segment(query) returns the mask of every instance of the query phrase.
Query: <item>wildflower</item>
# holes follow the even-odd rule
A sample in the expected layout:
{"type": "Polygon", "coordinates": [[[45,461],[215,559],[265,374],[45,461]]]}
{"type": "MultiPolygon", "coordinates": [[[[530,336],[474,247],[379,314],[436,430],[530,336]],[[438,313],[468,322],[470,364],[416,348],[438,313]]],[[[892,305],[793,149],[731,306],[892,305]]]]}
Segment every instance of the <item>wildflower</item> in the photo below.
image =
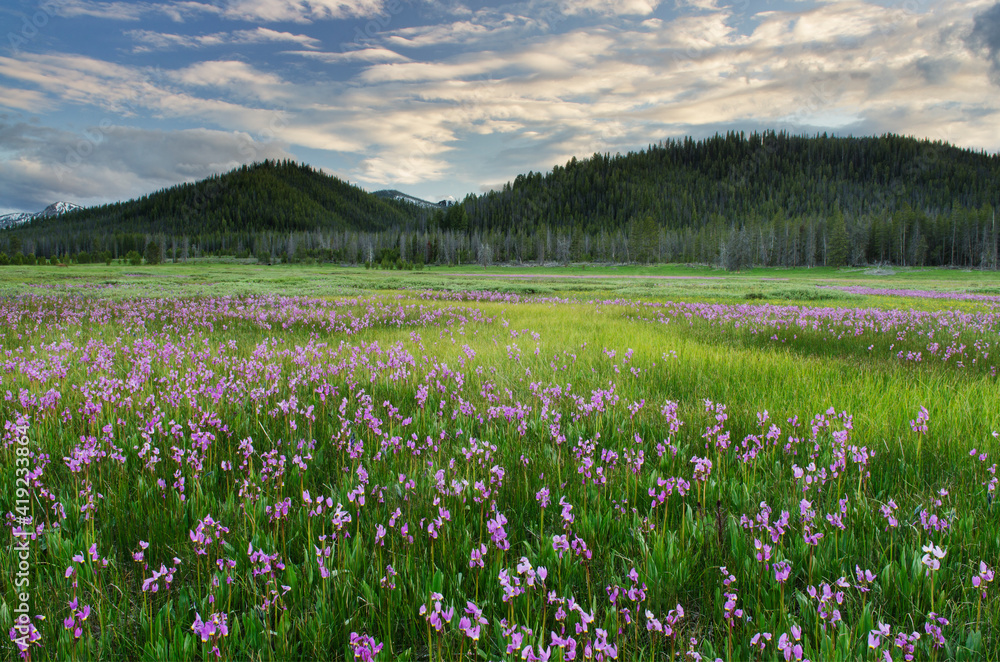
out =
{"type": "Polygon", "coordinates": [[[920,639],[921,635],[917,632],[913,632],[909,634],[901,632],[896,635],[894,642],[894,647],[899,648],[903,652],[904,658],[907,662],[914,660],[914,654],[916,642],[920,639]]]}
{"type": "Polygon", "coordinates": [[[860,567],[856,564],[855,573],[857,584],[855,587],[862,593],[868,592],[870,589],[868,585],[875,580],[877,576],[869,570],[862,571],[860,567]]]}
{"type": "Polygon", "coordinates": [[[430,599],[430,608],[428,604],[421,604],[419,612],[437,632],[441,632],[445,623],[450,623],[454,615],[454,608],[450,607],[442,611],[442,606],[443,594],[432,592],[430,599]]]}
{"type": "Polygon", "coordinates": [[[133,553],[133,560],[137,562],[142,562],[144,559],[144,551],[149,547],[149,543],[139,540],[140,551],[133,553]]]}
{"type": "Polygon", "coordinates": [[[772,551],[772,546],[761,542],[761,540],[754,538],[754,546],[756,551],[755,556],[758,562],[766,563],[770,560],[772,551]]]}
{"type": "Polygon", "coordinates": [[[381,578],[380,585],[384,588],[394,590],[396,586],[394,577],[398,574],[394,569],[392,565],[386,565],[385,572],[386,570],[386,575],[381,578]]]}
{"type": "Polygon", "coordinates": [[[923,564],[927,568],[926,573],[929,577],[932,571],[937,571],[940,567],[940,560],[944,558],[946,554],[945,550],[932,543],[929,543],[921,548],[925,553],[921,560],[923,564]]]}
{"type": "Polygon", "coordinates": [[[913,432],[919,434],[924,433],[925,435],[928,431],[927,423],[929,420],[929,413],[925,406],[921,406],[919,411],[915,420],[910,420],[910,425],[913,432]]]}
{"type": "Polygon", "coordinates": [[[982,588],[981,597],[986,600],[986,585],[994,580],[994,571],[984,562],[980,560],[979,570],[979,574],[972,578],[972,585],[977,589],[982,588]]]}
{"type": "Polygon", "coordinates": [[[942,633],[942,627],[949,625],[949,620],[933,612],[928,613],[928,619],[925,625],[925,633],[932,638],[932,645],[935,649],[944,647],[946,642],[942,633]]]}
{"type": "Polygon", "coordinates": [[[783,633],[779,639],[777,647],[782,653],[786,662],[790,662],[794,660],[798,661],[803,659],[804,649],[800,643],[801,639],[801,628],[797,625],[793,624],[791,628],[791,638],[788,633],[783,633]]]}
{"type": "Polygon", "coordinates": [[[891,498],[888,503],[881,506],[880,509],[882,515],[887,521],[888,525],[886,531],[890,527],[894,528],[898,527],[898,521],[894,516],[894,511],[899,507],[891,498]]]}
{"type": "Polygon", "coordinates": [[[478,641],[480,636],[482,625],[488,625],[488,621],[484,618],[482,610],[471,601],[467,601],[467,606],[465,610],[465,615],[459,620],[459,629],[468,637],[474,641],[478,641]]]}
{"type": "Polygon", "coordinates": [[[70,615],[63,621],[64,629],[71,631],[75,639],[79,639],[83,633],[83,623],[87,620],[91,613],[91,609],[90,605],[84,605],[83,609],[78,609],[78,601],[75,597],[69,604],[70,610],[70,615]]]}
{"type": "MultiPolygon", "coordinates": [[[[34,645],[40,648],[42,646],[40,633],[35,626],[26,615],[22,615],[15,623],[14,627],[10,628],[9,635],[10,639],[18,650],[19,655],[23,659],[30,658],[31,646],[34,645]]],[[[36,616],[36,619],[40,620],[44,617],[36,616]]]]}
{"type": "Polygon", "coordinates": [[[772,634],[768,632],[758,632],[752,637],[750,642],[751,646],[756,648],[761,652],[765,651],[766,643],[771,641],[772,637],[772,634]]]}
{"type": "Polygon", "coordinates": [[[890,626],[880,622],[878,625],[878,629],[874,629],[869,632],[868,639],[868,643],[869,649],[875,650],[881,646],[881,638],[888,638],[890,634],[890,626]]]}
{"type": "Polygon", "coordinates": [[[823,626],[824,630],[828,624],[835,627],[837,623],[841,621],[841,614],[837,606],[842,604],[844,599],[844,591],[837,591],[834,587],[848,587],[847,579],[841,578],[832,586],[824,582],[817,586],[807,586],[807,594],[818,602],[817,611],[820,617],[824,621],[823,626]]]}
{"type": "Polygon", "coordinates": [[[378,643],[375,639],[365,634],[359,634],[355,632],[351,632],[350,637],[350,644],[354,658],[363,662],[371,662],[379,654],[383,647],[383,643],[378,643]]]}

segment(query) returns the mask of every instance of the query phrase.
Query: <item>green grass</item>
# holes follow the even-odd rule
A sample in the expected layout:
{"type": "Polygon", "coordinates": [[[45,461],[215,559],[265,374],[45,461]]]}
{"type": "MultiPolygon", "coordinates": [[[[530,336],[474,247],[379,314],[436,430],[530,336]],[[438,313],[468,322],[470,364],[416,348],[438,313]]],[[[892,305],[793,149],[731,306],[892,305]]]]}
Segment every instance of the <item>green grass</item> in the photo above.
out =
{"type": "MultiPolygon", "coordinates": [[[[836,303],[890,307],[918,307],[931,310],[941,306],[937,303],[906,297],[869,297],[818,288],[831,285],[897,289],[921,289],[988,294],[1000,293],[1000,274],[995,272],[935,269],[893,268],[888,276],[872,269],[781,268],[755,269],[735,274],[713,268],[676,265],[638,266],[534,267],[430,267],[423,271],[370,270],[322,265],[291,265],[269,266],[237,264],[208,260],[158,266],[84,265],[65,267],[0,267],[0,296],[51,290],[117,297],[150,296],[245,295],[278,292],[288,295],[319,296],[377,290],[461,290],[480,289],[524,295],[571,297],[624,297],[647,300],[764,301],[810,305],[836,303]]],[[[981,305],[967,302],[951,302],[955,306],[971,310],[981,305]]]]}
{"type": "MultiPolygon", "coordinates": [[[[815,660],[876,659],[867,636],[882,621],[895,633],[919,631],[916,659],[1000,660],[1000,586],[994,580],[981,604],[971,582],[982,559],[995,569],[1000,550],[999,514],[984,485],[1000,447],[1000,387],[994,370],[997,323],[980,324],[996,307],[977,302],[862,296],[815,288],[824,283],[957,291],[996,287],[996,274],[914,271],[885,277],[833,270],[763,270],[737,275],[686,267],[586,269],[586,273],[723,277],[718,280],[557,279],[579,269],[545,269],[527,282],[440,268],[421,273],[207,264],[153,267],[0,268],[0,333],[0,421],[29,416],[30,467],[49,455],[39,483],[31,485],[30,511],[51,526],[30,548],[30,602],[43,638],[32,659],[212,659],[211,647],[190,630],[196,614],[227,613],[230,635],[218,639],[223,659],[351,659],[350,633],[367,633],[385,645],[378,659],[517,659],[564,626],[574,637],[581,617],[565,604],[566,618],[516,570],[521,558],[548,571],[545,588],[595,617],[580,645],[603,629],[623,660],[660,660],[689,646],[711,658],[781,660],[777,639],[798,625],[806,657],[815,660]],[[753,321],[757,304],[965,311],[976,318],[908,317],[908,324],[851,335],[841,325],[771,329],[753,321]],[[714,302],[747,307],[744,318],[687,320],[684,307],[588,303],[603,300],[714,302]],[[808,587],[847,578],[839,626],[824,629],[808,587]],[[352,515],[349,538],[320,540],[337,529],[330,510],[309,518],[302,490],[333,499],[352,515]],[[790,520],[779,544],[739,523],[758,514],[762,500],[790,520]],[[229,528],[225,544],[198,556],[189,535],[208,514],[229,528]],[[518,303],[427,299],[421,291],[511,291],[529,298],[518,303]],[[430,629],[418,611],[434,591],[459,614],[440,634],[430,629]],[[754,556],[754,539],[773,544],[772,559],[791,562],[791,577],[782,587],[754,556]],[[103,455],[74,473],[63,459],[84,448],[89,436],[104,453],[120,447],[121,461],[103,455]],[[672,638],[647,632],[645,609],[661,620],[679,603],[686,610],[672,638]],[[488,621],[476,643],[457,629],[467,601],[475,601],[488,621]],[[927,352],[932,341],[948,344],[954,333],[967,348],[964,368],[927,352]],[[62,625],[73,597],[94,609],[78,639],[62,625]],[[800,499],[808,499],[824,537],[814,549],[803,540],[800,499]],[[254,577],[249,546],[280,557],[285,569],[254,577]],[[141,585],[161,563],[177,569],[172,587],[144,593],[141,585]],[[813,463],[828,470],[824,485],[804,490],[792,471],[813,463]],[[691,481],[692,490],[657,503],[648,495],[669,478],[691,481]],[[924,627],[930,611],[947,617],[944,649],[935,649],[924,627]],[[622,594],[613,608],[606,587],[632,588],[631,569],[647,588],[639,605],[622,594]],[[932,581],[920,561],[929,540],[948,550],[932,581]],[[506,516],[507,551],[492,544],[486,523],[497,512],[506,516]],[[553,535],[584,540],[592,558],[553,550],[553,535]],[[246,296],[277,293],[311,296],[342,305],[266,301],[246,296]],[[532,630],[513,655],[500,619],[532,630]],[[500,571],[519,577],[526,593],[504,602],[500,571]],[[351,336],[325,325],[330,316],[368,321],[351,336]],[[749,618],[727,623],[723,606],[731,590],[749,618]],[[779,429],[751,461],[738,457],[773,425],[779,429]],[[712,460],[712,472],[702,486],[694,478],[693,456],[712,460]],[[729,446],[708,429],[724,404],[729,446]],[[856,588],[855,565],[877,574],[869,593],[856,588]],[[330,578],[321,578],[315,548],[331,547],[330,578]],[[948,520],[947,531],[925,531],[920,511],[948,520]],[[425,531],[441,507],[450,512],[436,540],[425,531]],[[846,531],[826,522],[846,497],[846,531]],[[661,408],[670,400],[683,424],[675,434],[661,408]],[[892,499],[900,526],[888,527],[879,509],[892,499]],[[927,434],[910,428],[922,406],[930,413],[927,434]],[[486,543],[485,568],[469,568],[470,553],[486,543]],[[266,510],[289,498],[289,515],[274,522],[266,510]],[[366,506],[349,498],[366,470],[366,506]],[[762,655],[750,646],[759,631],[774,635],[762,655]],[[573,505],[574,523],[564,530],[559,499],[573,505]],[[89,521],[83,517],[89,491],[102,494],[89,521]],[[395,589],[381,585],[387,563],[398,572],[395,589]],[[240,443],[250,437],[255,447],[244,470],[240,443]],[[86,552],[93,543],[109,567],[96,567],[86,552]],[[284,455],[282,476],[260,471],[284,455]],[[235,561],[232,571],[211,570],[218,557],[235,561]],[[552,502],[543,512],[535,494],[549,488],[552,502]],[[141,540],[150,543],[142,563],[132,560],[141,540]],[[898,352],[924,352],[921,362],[899,359],[898,352]],[[628,465],[640,449],[645,461],[636,473],[628,465]],[[986,463],[968,455],[971,448],[990,454],[986,463]],[[270,590],[278,590],[277,605],[263,606],[270,590]],[[845,467],[829,468],[847,446],[845,467]],[[51,509],[56,500],[66,508],[63,521],[51,509]],[[595,398],[606,400],[601,410],[585,411],[595,398]],[[723,587],[722,565],[737,579],[723,587]],[[173,483],[185,478],[184,501],[173,483]]],[[[17,603],[17,558],[10,535],[0,559],[0,625],[9,628],[17,603]]],[[[0,500],[15,511],[18,451],[9,442],[0,453],[0,500]]]]}

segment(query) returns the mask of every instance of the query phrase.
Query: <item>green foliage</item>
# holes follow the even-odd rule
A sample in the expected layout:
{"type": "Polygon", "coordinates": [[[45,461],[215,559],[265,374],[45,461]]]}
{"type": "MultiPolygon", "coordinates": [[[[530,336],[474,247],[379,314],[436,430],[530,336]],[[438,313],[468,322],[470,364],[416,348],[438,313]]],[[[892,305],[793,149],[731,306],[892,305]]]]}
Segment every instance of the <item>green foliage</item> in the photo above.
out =
{"type": "Polygon", "coordinates": [[[142,257],[138,251],[133,250],[126,254],[125,259],[133,266],[137,266],[141,265],[142,261],[142,257]]]}
{"type": "Polygon", "coordinates": [[[441,229],[448,230],[459,232],[464,232],[467,230],[469,221],[467,212],[464,205],[455,204],[448,207],[447,211],[443,214],[443,218],[438,219],[441,229]]]}
{"type": "Polygon", "coordinates": [[[850,248],[843,215],[838,204],[829,219],[828,236],[829,246],[827,260],[827,266],[836,267],[841,267],[847,265],[850,248]]]}
{"type": "Polygon", "coordinates": [[[152,265],[160,264],[161,260],[161,253],[162,247],[156,240],[150,240],[146,246],[144,255],[146,263],[152,265]]]}

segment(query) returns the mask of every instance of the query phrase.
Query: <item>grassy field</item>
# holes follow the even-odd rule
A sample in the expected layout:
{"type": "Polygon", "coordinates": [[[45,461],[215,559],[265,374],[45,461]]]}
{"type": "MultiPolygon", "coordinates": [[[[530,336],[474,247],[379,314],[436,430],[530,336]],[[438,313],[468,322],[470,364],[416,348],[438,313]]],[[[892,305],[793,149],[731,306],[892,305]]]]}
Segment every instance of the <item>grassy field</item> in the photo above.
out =
{"type": "Polygon", "coordinates": [[[0,498],[9,530],[0,559],[0,625],[11,630],[2,659],[459,660],[705,659],[744,660],[1000,660],[1000,585],[992,579],[1000,554],[1000,511],[995,504],[999,387],[1000,277],[993,273],[928,270],[759,270],[733,275],[706,268],[463,268],[384,272],[315,266],[267,267],[210,263],[151,267],[0,268],[0,422],[0,498]]]}
{"type": "Polygon", "coordinates": [[[501,267],[484,268],[472,265],[453,267],[430,267],[421,271],[386,271],[318,265],[266,266],[215,261],[193,262],[156,266],[87,265],[67,267],[5,267],[0,270],[0,296],[27,293],[101,291],[103,297],[281,294],[300,296],[325,296],[381,290],[485,290],[526,295],[552,295],[565,297],[616,296],[647,300],[677,299],[732,302],[753,298],[795,303],[838,302],[857,305],[925,306],[919,299],[902,302],[886,296],[875,300],[825,288],[859,286],[874,288],[961,292],[1000,297],[1000,272],[903,268],[879,269],[757,269],[735,274],[713,268],[672,265],[655,266],[501,267]]]}

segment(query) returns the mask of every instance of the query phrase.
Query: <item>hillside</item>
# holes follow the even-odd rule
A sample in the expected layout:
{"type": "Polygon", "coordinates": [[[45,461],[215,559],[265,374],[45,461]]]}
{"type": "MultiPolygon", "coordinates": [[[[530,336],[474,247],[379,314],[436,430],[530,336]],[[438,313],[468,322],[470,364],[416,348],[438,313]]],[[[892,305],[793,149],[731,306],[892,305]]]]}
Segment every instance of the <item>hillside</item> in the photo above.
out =
{"type": "Polygon", "coordinates": [[[51,218],[39,218],[14,232],[24,246],[33,245],[38,254],[110,250],[117,256],[131,250],[143,251],[149,236],[162,236],[169,242],[178,238],[200,245],[204,251],[250,250],[253,236],[302,232],[362,231],[368,232],[408,226],[427,214],[415,205],[379,198],[341,180],[304,165],[291,162],[265,161],[197,182],[175,186],[134,200],[78,210],[51,218]]]}
{"type": "Polygon", "coordinates": [[[687,139],[662,143],[644,150],[617,156],[601,155],[555,167],[549,174],[528,173],[501,189],[466,202],[473,227],[504,227],[514,223],[546,223],[554,227],[579,225],[591,231],[621,227],[635,217],[651,216],[663,228],[699,227],[717,215],[739,224],[780,214],[789,217],[830,215],[837,206],[847,215],[881,214],[901,209],[906,205],[929,214],[949,211],[953,207],[975,208],[998,201],[1000,178],[1000,157],[943,144],[896,136],[853,138],[807,137],[770,133],[718,136],[702,141],[687,139]]]}
{"type": "Polygon", "coordinates": [[[130,250],[149,251],[149,241],[159,242],[162,258],[177,259],[200,255],[254,255],[267,261],[305,259],[351,263],[632,262],[712,263],[736,270],[752,265],[801,266],[885,263],[997,268],[1000,240],[994,209],[1000,201],[1000,156],[901,136],[842,138],[730,133],[699,141],[688,139],[666,142],[624,155],[598,155],[554,167],[550,172],[521,175],[498,191],[467,197],[462,203],[436,209],[407,202],[408,195],[392,190],[371,194],[301,164],[267,162],[123,203],[77,211],[0,234],[0,252],[53,256],[122,257],[130,250]]]}
{"type": "Polygon", "coordinates": [[[602,155],[556,167],[548,174],[528,173],[498,191],[464,200],[472,230],[535,233],[534,227],[571,237],[558,259],[587,260],[601,236],[620,234],[617,260],[711,262],[735,259],[737,263],[785,265],[829,263],[831,244],[837,244],[834,263],[887,261],[896,263],[978,265],[996,262],[997,236],[991,208],[1000,201],[1000,157],[944,144],[891,135],[860,138],[805,137],[768,133],[719,135],[703,141],[669,141],[638,152],[616,156],[602,155]]]}

